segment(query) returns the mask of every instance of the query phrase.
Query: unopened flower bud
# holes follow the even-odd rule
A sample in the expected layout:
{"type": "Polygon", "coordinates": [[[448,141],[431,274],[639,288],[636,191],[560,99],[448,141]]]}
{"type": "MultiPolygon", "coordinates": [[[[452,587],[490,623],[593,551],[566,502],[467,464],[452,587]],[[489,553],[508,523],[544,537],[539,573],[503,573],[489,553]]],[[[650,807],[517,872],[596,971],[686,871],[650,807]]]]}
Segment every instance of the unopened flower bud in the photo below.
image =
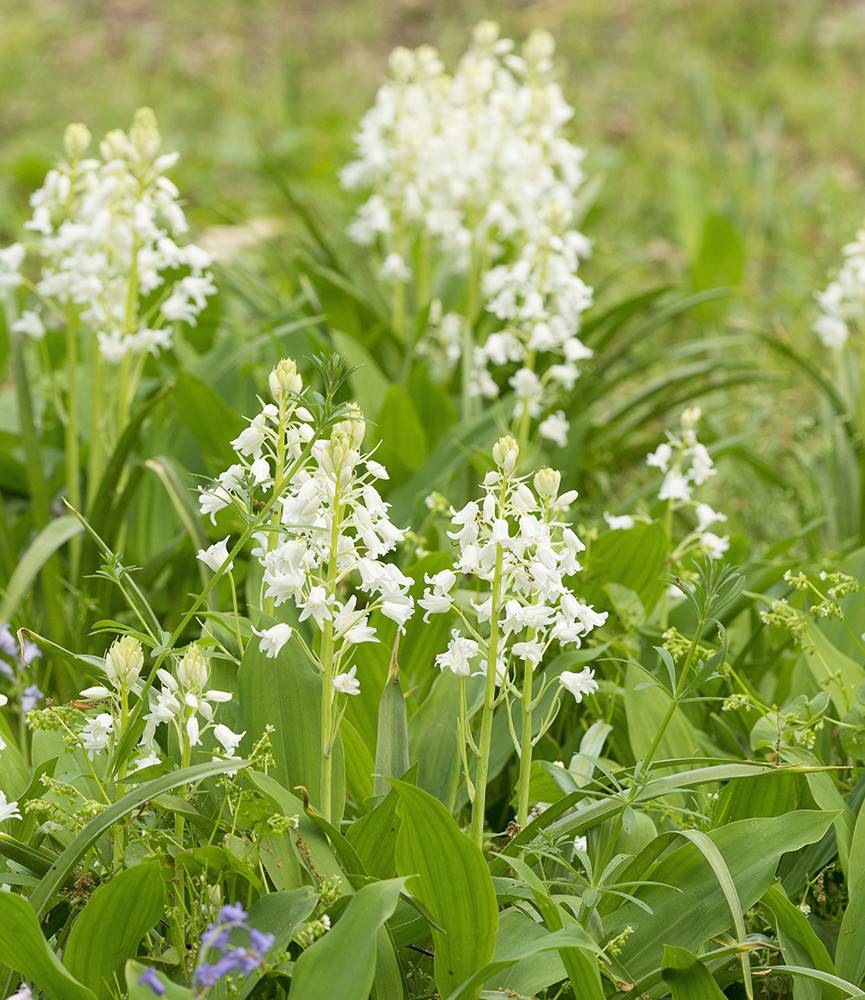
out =
{"type": "Polygon", "coordinates": [[[88,128],[83,123],[71,123],[66,128],[64,135],[64,148],[67,159],[71,162],[77,161],[89,146],[91,139],[91,134],[88,128]]]}
{"type": "Polygon", "coordinates": [[[209,667],[205,656],[197,644],[193,643],[187,649],[178,666],[177,673],[178,680],[183,687],[191,691],[198,691],[203,690],[207,683],[209,675],[209,667]]]}
{"type": "Polygon", "coordinates": [[[500,27],[497,22],[490,20],[485,20],[478,23],[473,30],[473,39],[476,45],[483,47],[491,46],[498,40],[500,33],[500,27]]]}
{"type": "Polygon", "coordinates": [[[109,131],[100,143],[100,154],[106,161],[115,160],[124,160],[129,159],[132,149],[131,145],[127,136],[123,131],[119,129],[109,131]]]}
{"type": "Polygon", "coordinates": [[[143,107],[136,111],[129,134],[129,138],[140,159],[144,161],[151,161],[158,155],[161,144],[161,137],[158,129],[156,117],[151,108],[143,107]]]}
{"type": "Polygon", "coordinates": [[[397,81],[403,82],[409,79],[414,69],[414,57],[412,53],[409,49],[400,46],[394,49],[391,53],[389,59],[389,68],[392,75],[397,81]]]}
{"type": "Polygon", "coordinates": [[[104,670],[112,685],[116,688],[126,687],[130,688],[138,678],[142,669],[144,660],[143,650],[140,642],[132,636],[123,636],[113,642],[105,656],[104,665],[104,670]]]}
{"type": "Polygon", "coordinates": [[[271,395],[277,401],[285,395],[300,393],[303,387],[302,378],[298,372],[296,364],[293,359],[284,358],[278,362],[271,372],[268,379],[271,395]]]}
{"type": "Polygon", "coordinates": [[[365,422],[362,410],[356,403],[350,403],[347,408],[347,418],[341,421],[334,426],[332,437],[344,436],[349,442],[351,447],[356,450],[360,449],[365,435],[365,422]]]}
{"type": "Polygon", "coordinates": [[[553,498],[557,495],[561,480],[561,476],[560,472],[548,467],[541,467],[534,476],[534,487],[539,496],[549,498],[553,498]]]}
{"type": "Polygon", "coordinates": [[[527,60],[532,63],[540,63],[551,58],[555,51],[555,40],[549,32],[542,30],[534,30],[528,37],[524,46],[524,54],[527,60]]]}
{"type": "Polygon", "coordinates": [[[519,447],[515,439],[510,436],[504,436],[497,441],[492,450],[492,456],[495,463],[502,471],[505,475],[510,476],[516,468],[519,454],[519,447]]]}
{"type": "Polygon", "coordinates": [[[681,416],[681,424],[684,429],[692,429],[696,427],[701,418],[702,412],[700,406],[692,406],[685,409],[681,416]]]}

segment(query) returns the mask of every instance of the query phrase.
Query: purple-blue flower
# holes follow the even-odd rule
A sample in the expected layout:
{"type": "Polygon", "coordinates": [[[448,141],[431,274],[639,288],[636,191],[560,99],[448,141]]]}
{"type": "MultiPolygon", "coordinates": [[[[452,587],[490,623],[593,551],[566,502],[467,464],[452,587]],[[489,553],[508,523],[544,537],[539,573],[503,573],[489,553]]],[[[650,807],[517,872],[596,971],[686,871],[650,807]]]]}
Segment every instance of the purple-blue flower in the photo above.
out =
{"type": "Polygon", "coordinates": [[[211,987],[236,971],[246,977],[261,965],[265,952],[271,948],[275,940],[273,936],[248,925],[248,914],[240,904],[230,904],[222,907],[218,915],[218,921],[208,927],[201,939],[198,962],[194,975],[196,982],[201,986],[211,987]],[[232,943],[232,937],[238,934],[247,934],[249,947],[232,943]]]}
{"type": "Polygon", "coordinates": [[[44,696],[43,693],[35,683],[26,687],[22,693],[21,702],[21,706],[22,710],[25,714],[35,709],[44,696]]]}
{"type": "Polygon", "coordinates": [[[155,969],[152,967],[148,967],[142,973],[138,981],[138,985],[147,986],[152,990],[155,995],[160,996],[166,994],[166,987],[159,979],[155,969]]]}

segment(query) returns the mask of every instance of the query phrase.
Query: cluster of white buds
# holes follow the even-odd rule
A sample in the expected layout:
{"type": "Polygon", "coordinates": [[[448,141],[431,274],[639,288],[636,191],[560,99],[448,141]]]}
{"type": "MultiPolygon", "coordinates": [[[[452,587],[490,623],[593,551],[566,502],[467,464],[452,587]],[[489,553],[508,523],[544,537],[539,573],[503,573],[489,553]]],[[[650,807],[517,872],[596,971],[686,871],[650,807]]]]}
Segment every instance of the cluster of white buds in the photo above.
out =
{"type": "Polygon", "coordinates": [[[857,233],[856,239],[843,248],[843,263],[828,286],[816,296],[821,312],[814,325],[814,329],[824,346],[831,349],[840,349],[849,339],[851,327],[861,328],[865,315],[865,228],[857,233]]]}
{"type": "MultiPolygon", "coordinates": [[[[669,503],[673,509],[691,508],[697,519],[696,529],[677,547],[680,554],[692,543],[696,543],[709,558],[720,559],[729,547],[729,536],[721,536],[710,530],[712,525],[726,521],[726,515],[716,512],[706,503],[698,501],[695,497],[695,491],[717,472],[708,450],[697,438],[696,431],[701,415],[700,407],[689,407],[682,413],[679,434],[668,432],[666,441],[646,457],[647,465],[660,471],[664,475],[657,498],[669,503]]],[[[616,523],[619,519],[607,517],[610,527],[630,527],[634,524],[616,523]]]]}
{"type": "Polygon", "coordinates": [[[158,727],[163,724],[173,726],[180,746],[188,753],[194,747],[201,745],[203,735],[211,730],[225,757],[229,759],[236,759],[238,746],[246,733],[234,733],[229,727],[215,722],[215,712],[218,705],[231,701],[232,693],[208,688],[210,669],[206,656],[197,644],[192,643],[185,651],[178,663],[174,674],[162,667],[156,672],[161,686],[149,688],[149,710],[145,715],[145,726],[140,745],[145,754],[137,763],[138,769],[160,762],[160,753],[156,738],[158,727]]]}
{"type": "MultiPolygon", "coordinates": [[[[485,475],[482,500],[468,502],[460,511],[451,510],[452,532],[459,553],[453,568],[425,578],[428,586],[419,604],[428,615],[455,611],[463,627],[454,629],[447,649],[435,658],[439,667],[461,676],[486,671],[488,636],[493,630],[497,633],[497,685],[507,681],[513,660],[527,661],[537,667],[553,644],[580,647],[582,640],[608,617],[577,598],[565,580],[581,570],[579,556],[585,547],[565,519],[567,510],[577,496],[575,490],[560,494],[560,473],[547,467],[536,472],[531,483],[515,474],[519,455],[517,443],[509,436],[499,440],[492,451],[496,468],[485,475]],[[463,601],[455,588],[458,574],[466,575],[482,588],[480,599],[463,601]]],[[[596,688],[591,672],[585,677],[588,693],[596,688]]]]}
{"type": "MultiPolygon", "coordinates": [[[[128,354],[155,353],[170,346],[175,323],[195,324],[209,297],[216,292],[210,272],[211,258],[203,249],[183,241],[188,228],[177,189],[165,174],[177,162],[177,153],[161,153],[161,138],[152,110],[140,108],[128,133],[117,130],[108,133],[99,145],[98,155],[86,156],[92,138],[84,124],[70,124],[65,133],[65,158],[47,173],[43,185],[31,195],[32,216],[26,226],[32,236],[34,256],[40,261],[40,273],[34,288],[41,306],[25,310],[15,324],[19,331],[37,337],[44,335],[46,312],[65,317],[70,307],[78,312],[83,322],[97,335],[103,356],[115,364],[128,354]]],[[[0,253],[0,292],[18,284],[25,247],[18,243],[0,253]]]]}
{"type": "MultiPolygon", "coordinates": [[[[311,415],[302,404],[302,383],[293,362],[281,361],[268,380],[277,402],[266,406],[233,443],[240,461],[218,477],[216,485],[200,492],[201,513],[211,514],[231,504],[251,519],[256,509],[256,491],[268,493],[263,503],[274,508],[273,520],[255,532],[253,553],[263,568],[264,597],[276,608],[291,600],[299,613],[298,618],[331,635],[333,662],[341,669],[352,645],[379,641],[370,617],[376,610],[402,628],[415,609],[409,591],[413,581],[394,564],[382,560],[405,536],[388,518],[389,506],[377,491],[375,482],[389,478],[386,469],[364,450],[365,422],[361,410],[351,403],[325,437],[316,438],[311,415]],[[346,585],[353,585],[355,592],[345,597],[346,585]]],[[[293,634],[289,625],[282,623],[258,632],[262,652],[274,658],[293,634]]],[[[228,539],[198,554],[213,570],[222,567],[228,558],[228,539]]],[[[333,674],[334,689],[354,695],[359,689],[352,670],[333,674]]]]}

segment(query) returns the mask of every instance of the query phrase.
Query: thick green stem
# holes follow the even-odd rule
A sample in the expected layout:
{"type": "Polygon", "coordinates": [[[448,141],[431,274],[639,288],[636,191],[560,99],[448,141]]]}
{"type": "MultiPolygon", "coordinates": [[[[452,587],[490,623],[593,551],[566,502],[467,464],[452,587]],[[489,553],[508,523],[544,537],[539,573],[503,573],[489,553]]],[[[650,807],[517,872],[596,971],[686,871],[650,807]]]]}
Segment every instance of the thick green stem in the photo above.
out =
{"type": "Polygon", "coordinates": [[[524,666],[524,680],[521,705],[521,719],[522,723],[518,788],[518,807],[517,820],[518,824],[522,829],[526,826],[528,817],[532,758],[533,720],[532,702],[533,694],[533,677],[534,667],[531,661],[527,659],[524,666]]]}
{"type": "Polygon", "coordinates": [[[87,509],[88,513],[98,490],[104,459],[104,437],[106,430],[104,419],[104,362],[97,338],[92,338],[90,421],[90,434],[87,483],[87,509]]]}
{"type": "MultiPolygon", "coordinates": [[[[81,510],[79,439],[78,374],[78,326],[76,313],[70,308],[67,318],[66,342],[67,392],[65,439],[68,498],[74,508],[81,510]]],[[[72,539],[70,543],[71,563],[71,577],[76,580],[81,549],[81,536],[72,539]]]]}
{"type": "Polygon", "coordinates": [[[478,761],[475,780],[475,793],[472,805],[471,828],[471,837],[479,848],[483,846],[485,806],[496,692],[496,682],[502,567],[503,557],[501,545],[496,545],[496,556],[491,605],[491,628],[487,651],[485,690],[478,750],[478,761]]]}
{"type": "MultiPolygon", "coordinates": [[[[321,649],[322,689],[321,714],[321,810],[325,819],[330,823],[332,816],[332,790],[333,748],[336,738],[333,716],[334,698],[333,682],[334,678],[334,636],[332,619],[327,619],[323,625],[321,649]]],[[[333,512],[327,581],[327,593],[329,598],[334,597],[337,574],[337,562],[340,516],[339,486],[338,473],[334,489],[333,512]]]]}

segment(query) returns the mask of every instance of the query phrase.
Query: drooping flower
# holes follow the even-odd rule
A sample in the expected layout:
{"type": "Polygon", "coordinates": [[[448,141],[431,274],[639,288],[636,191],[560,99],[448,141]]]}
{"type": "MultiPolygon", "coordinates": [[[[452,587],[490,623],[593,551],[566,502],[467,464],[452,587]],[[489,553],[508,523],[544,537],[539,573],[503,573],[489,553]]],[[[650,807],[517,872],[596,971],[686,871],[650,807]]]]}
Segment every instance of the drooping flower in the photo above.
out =
{"type": "Polygon", "coordinates": [[[289,624],[279,623],[266,629],[259,631],[253,628],[253,633],[260,637],[259,649],[269,658],[276,658],[286,643],[290,640],[293,630],[289,624]]]}
{"type": "Polygon", "coordinates": [[[22,818],[17,801],[8,801],[4,792],[0,790],[0,823],[15,819],[20,819],[22,818]]]}
{"type": "Polygon", "coordinates": [[[562,687],[572,694],[579,705],[584,696],[594,694],[598,689],[598,684],[594,677],[594,671],[587,667],[578,672],[566,671],[562,672],[559,679],[562,687]]]}

